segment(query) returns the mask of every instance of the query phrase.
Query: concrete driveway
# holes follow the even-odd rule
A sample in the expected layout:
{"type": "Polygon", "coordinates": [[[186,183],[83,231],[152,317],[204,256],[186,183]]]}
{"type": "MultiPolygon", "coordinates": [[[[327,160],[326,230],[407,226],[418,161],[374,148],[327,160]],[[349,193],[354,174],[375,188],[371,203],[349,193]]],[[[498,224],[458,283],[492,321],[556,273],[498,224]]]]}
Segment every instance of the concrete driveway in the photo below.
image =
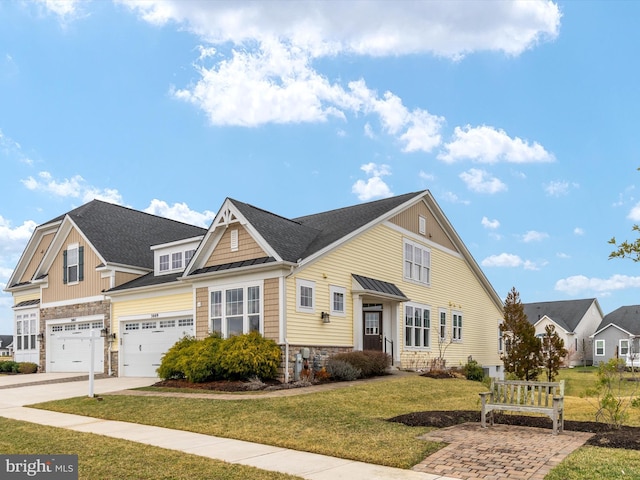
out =
{"type": "MultiPolygon", "coordinates": [[[[27,375],[10,375],[0,376],[0,408],[22,406],[47,401],[89,395],[89,376],[76,373],[40,373],[27,375]]],[[[104,378],[94,378],[93,395],[99,395],[120,390],[148,386],[158,381],[158,378],[141,378],[108,377],[104,378]]]]}

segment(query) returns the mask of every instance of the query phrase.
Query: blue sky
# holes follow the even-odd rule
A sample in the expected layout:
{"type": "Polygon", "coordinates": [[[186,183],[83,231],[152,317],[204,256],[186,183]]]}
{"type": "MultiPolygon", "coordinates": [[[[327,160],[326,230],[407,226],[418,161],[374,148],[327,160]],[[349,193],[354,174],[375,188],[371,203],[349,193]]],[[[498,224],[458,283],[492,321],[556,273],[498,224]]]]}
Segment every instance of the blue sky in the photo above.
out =
{"type": "MultiPolygon", "coordinates": [[[[207,227],[227,196],[290,218],[404,193],[429,189],[503,300],[514,285],[525,302],[597,297],[605,314],[623,305],[640,304],[640,266],[629,260],[609,260],[609,238],[633,239],[632,224],[640,222],[638,115],[640,110],[638,2],[594,1],[590,2],[346,1],[321,2],[57,1],[0,1],[0,188],[0,285],[3,289],[35,226],[96,198],[207,227]]],[[[12,332],[11,297],[0,293],[0,333],[12,332]]]]}

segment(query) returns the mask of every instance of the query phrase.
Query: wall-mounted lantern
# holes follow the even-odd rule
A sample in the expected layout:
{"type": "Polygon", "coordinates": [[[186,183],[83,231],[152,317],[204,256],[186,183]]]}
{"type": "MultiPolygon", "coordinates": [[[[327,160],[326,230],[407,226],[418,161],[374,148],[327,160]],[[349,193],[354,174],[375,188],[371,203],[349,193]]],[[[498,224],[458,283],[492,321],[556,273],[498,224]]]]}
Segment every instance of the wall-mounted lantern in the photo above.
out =
{"type": "Polygon", "coordinates": [[[327,312],[323,312],[325,311],[321,312],[321,318],[324,324],[325,323],[330,323],[330,314],[327,312]]]}
{"type": "Polygon", "coordinates": [[[41,332],[37,334],[37,337],[38,341],[43,341],[44,339],[44,334],[45,333],[41,332]]]}

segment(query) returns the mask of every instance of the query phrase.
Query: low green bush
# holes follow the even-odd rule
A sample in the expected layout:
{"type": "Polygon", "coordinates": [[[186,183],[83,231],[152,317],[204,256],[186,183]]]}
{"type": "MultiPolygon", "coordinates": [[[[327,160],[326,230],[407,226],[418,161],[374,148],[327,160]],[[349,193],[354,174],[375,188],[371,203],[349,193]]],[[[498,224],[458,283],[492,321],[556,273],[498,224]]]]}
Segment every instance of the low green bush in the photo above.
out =
{"type": "Polygon", "coordinates": [[[37,372],[38,366],[36,363],[28,362],[20,362],[17,367],[18,373],[23,374],[32,374],[37,372]]]}
{"type": "Polygon", "coordinates": [[[361,370],[351,364],[331,356],[328,360],[325,368],[327,373],[331,379],[343,381],[352,381],[361,377],[361,370]]]}
{"type": "Polygon", "coordinates": [[[467,363],[462,369],[464,375],[467,380],[478,381],[482,382],[484,378],[484,370],[480,364],[476,361],[471,359],[467,363]]]}
{"type": "Polygon", "coordinates": [[[6,361],[0,362],[0,372],[5,373],[18,373],[18,363],[14,361],[10,360],[6,361]]]}
{"type": "Polygon", "coordinates": [[[171,379],[182,379],[186,378],[183,366],[183,360],[190,346],[197,342],[196,338],[189,336],[185,336],[176,342],[162,357],[160,366],[158,367],[157,372],[159,377],[166,380],[171,379]]]}
{"type": "Polygon", "coordinates": [[[201,383],[214,380],[220,377],[220,369],[217,363],[217,353],[223,341],[219,335],[212,335],[202,340],[191,343],[184,351],[181,360],[177,363],[187,380],[194,383],[201,383]]]}
{"type": "Polygon", "coordinates": [[[263,380],[277,378],[281,354],[280,347],[272,340],[264,338],[259,332],[252,332],[247,334],[234,336],[224,340],[220,345],[216,355],[216,364],[223,378],[243,380],[253,377],[257,377],[263,380]]]}
{"type": "Polygon", "coordinates": [[[361,373],[361,378],[367,378],[375,376],[380,376],[385,374],[387,369],[391,363],[391,356],[385,353],[378,351],[364,350],[366,351],[355,351],[342,353],[334,355],[332,358],[346,362],[358,369],[361,373]]]}

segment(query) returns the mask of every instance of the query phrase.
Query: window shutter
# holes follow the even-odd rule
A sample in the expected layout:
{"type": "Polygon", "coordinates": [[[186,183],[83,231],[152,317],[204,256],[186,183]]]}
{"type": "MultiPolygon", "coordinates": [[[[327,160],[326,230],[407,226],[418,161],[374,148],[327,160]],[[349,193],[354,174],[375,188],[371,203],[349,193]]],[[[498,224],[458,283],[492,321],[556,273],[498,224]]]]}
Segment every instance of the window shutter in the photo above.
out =
{"type": "Polygon", "coordinates": [[[63,283],[66,284],[67,284],[67,252],[65,249],[63,252],[63,283]]]}
{"type": "Polygon", "coordinates": [[[84,247],[80,246],[78,250],[78,279],[79,281],[83,281],[84,277],[83,272],[84,268],[84,247]]]}

